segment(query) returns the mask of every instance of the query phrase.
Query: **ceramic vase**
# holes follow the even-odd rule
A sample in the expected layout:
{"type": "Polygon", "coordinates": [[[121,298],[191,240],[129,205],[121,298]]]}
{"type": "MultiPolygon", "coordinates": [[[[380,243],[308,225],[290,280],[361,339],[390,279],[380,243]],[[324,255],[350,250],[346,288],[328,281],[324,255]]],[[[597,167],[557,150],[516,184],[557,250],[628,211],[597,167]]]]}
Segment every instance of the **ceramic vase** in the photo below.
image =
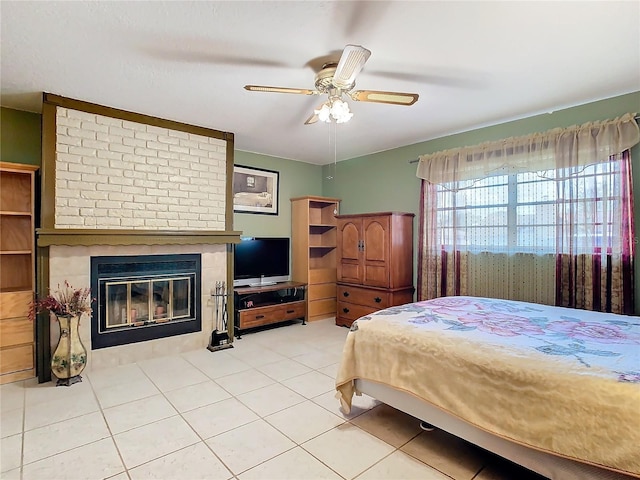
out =
{"type": "Polygon", "coordinates": [[[80,338],[79,331],[80,316],[57,316],[60,327],[60,338],[51,360],[51,368],[52,372],[58,380],[57,385],[63,385],[68,386],[82,381],[80,374],[86,366],[87,360],[87,352],[80,338]]]}

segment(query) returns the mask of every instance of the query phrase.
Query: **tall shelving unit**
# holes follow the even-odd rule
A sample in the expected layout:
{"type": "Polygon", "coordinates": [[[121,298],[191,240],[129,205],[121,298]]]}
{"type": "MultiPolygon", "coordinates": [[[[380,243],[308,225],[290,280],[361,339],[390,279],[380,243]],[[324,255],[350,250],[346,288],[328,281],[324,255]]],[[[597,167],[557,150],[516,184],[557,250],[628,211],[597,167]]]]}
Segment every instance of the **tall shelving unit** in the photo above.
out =
{"type": "Polygon", "coordinates": [[[28,319],[29,305],[34,300],[35,280],[35,173],[39,167],[28,165],[0,162],[0,384],[11,382],[35,376],[35,334],[34,323],[28,319]]]}
{"type": "Polygon", "coordinates": [[[336,311],[337,233],[335,216],[338,212],[340,199],[315,196],[306,196],[291,198],[292,212],[292,263],[293,281],[307,283],[308,317],[309,321],[335,316],[336,311]]]}

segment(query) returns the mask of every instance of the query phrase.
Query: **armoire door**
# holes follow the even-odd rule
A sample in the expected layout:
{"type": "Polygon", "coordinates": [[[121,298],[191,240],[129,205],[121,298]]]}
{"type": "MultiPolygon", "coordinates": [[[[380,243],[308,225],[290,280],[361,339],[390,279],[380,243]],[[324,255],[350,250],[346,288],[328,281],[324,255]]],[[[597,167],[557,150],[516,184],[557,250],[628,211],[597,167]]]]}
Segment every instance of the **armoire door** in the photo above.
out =
{"type": "Polygon", "coordinates": [[[362,249],[362,241],[361,234],[363,221],[359,217],[352,219],[338,219],[338,255],[337,278],[338,282],[361,284],[363,280],[362,249]]]}
{"type": "Polygon", "coordinates": [[[362,229],[362,245],[363,283],[368,286],[385,287],[389,287],[389,258],[390,254],[389,235],[389,216],[381,216],[377,217],[364,217],[362,229]]]}

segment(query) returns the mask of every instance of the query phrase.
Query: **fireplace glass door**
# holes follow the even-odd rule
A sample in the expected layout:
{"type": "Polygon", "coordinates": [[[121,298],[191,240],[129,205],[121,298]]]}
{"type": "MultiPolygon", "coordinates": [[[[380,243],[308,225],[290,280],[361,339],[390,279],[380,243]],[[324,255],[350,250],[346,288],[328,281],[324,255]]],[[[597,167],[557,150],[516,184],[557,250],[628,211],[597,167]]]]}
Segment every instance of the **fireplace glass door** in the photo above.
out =
{"type": "Polygon", "coordinates": [[[106,311],[105,326],[106,330],[132,326],[142,326],[157,323],[169,322],[194,317],[194,309],[192,291],[193,276],[188,275],[165,278],[158,278],[127,280],[108,280],[104,281],[106,304],[106,311]]]}

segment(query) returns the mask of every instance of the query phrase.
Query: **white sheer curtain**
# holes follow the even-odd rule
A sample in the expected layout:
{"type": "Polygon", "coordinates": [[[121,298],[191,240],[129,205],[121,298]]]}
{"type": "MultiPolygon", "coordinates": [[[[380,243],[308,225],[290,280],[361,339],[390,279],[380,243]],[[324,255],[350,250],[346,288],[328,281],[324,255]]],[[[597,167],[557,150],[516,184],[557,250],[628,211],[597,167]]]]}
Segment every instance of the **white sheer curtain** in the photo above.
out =
{"type": "Polygon", "coordinates": [[[583,125],[421,156],[417,175],[423,179],[419,279],[419,299],[448,295],[463,294],[512,299],[593,309],[625,312],[632,304],[633,280],[633,219],[630,160],[627,150],[640,141],[640,131],[632,113],[617,119],[583,125]]]}
{"type": "Polygon", "coordinates": [[[417,171],[417,176],[433,184],[443,184],[457,181],[478,179],[498,175],[582,166],[606,161],[610,157],[629,149],[640,141],[640,132],[632,112],[616,119],[599,122],[592,122],[563,129],[559,128],[540,133],[489,142],[474,146],[453,149],[420,156],[417,171]]]}

